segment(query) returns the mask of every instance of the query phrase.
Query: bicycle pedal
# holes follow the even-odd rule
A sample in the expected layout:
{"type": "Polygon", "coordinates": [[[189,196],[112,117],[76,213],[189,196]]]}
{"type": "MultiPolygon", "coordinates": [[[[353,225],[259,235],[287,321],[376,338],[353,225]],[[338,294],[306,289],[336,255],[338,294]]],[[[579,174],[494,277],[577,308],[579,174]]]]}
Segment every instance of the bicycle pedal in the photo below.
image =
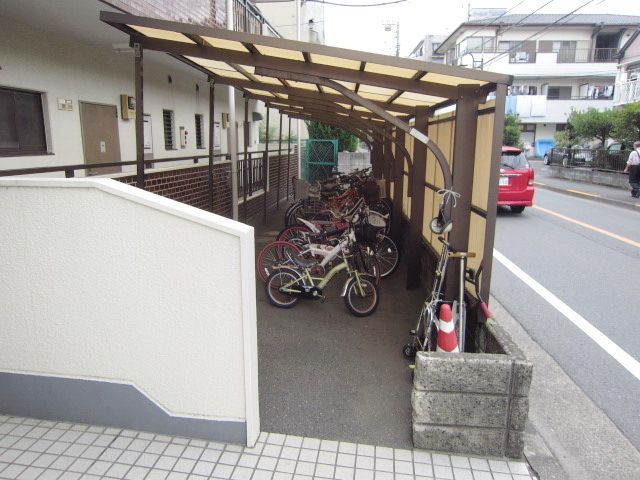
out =
{"type": "Polygon", "coordinates": [[[409,331],[409,334],[412,336],[416,336],[416,330],[413,330],[413,329],[409,331]]]}

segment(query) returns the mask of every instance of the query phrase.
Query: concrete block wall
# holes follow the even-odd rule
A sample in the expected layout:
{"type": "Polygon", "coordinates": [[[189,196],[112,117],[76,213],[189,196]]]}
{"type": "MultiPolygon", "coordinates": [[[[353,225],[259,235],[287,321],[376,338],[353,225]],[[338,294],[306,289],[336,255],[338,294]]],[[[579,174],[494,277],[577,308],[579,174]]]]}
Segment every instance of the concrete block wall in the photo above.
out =
{"type": "MultiPolygon", "coordinates": [[[[418,448],[477,455],[504,456],[518,459],[523,455],[525,425],[529,407],[528,395],[532,376],[532,364],[520,355],[473,353],[453,354],[429,352],[419,352],[417,356],[412,396],[414,445],[418,448]]],[[[502,331],[495,335],[495,326],[489,333],[494,340],[502,335],[502,331]]],[[[514,345],[510,344],[505,350],[513,350],[514,345]]]]}
{"type": "Polygon", "coordinates": [[[370,157],[370,152],[338,152],[338,171],[346,173],[350,173],[356,169],[362,169],[371,166],[370,157]]]}
{"type": "Polygon", "coordinates": [[[551,176],[557,178],[562,178],[570,180],[616,187],[624,189],[628,189],[628,175],[621,172],[605,171],[593,170],[589,168],[573,167],[567,167],[551,165],[551,176]]]}

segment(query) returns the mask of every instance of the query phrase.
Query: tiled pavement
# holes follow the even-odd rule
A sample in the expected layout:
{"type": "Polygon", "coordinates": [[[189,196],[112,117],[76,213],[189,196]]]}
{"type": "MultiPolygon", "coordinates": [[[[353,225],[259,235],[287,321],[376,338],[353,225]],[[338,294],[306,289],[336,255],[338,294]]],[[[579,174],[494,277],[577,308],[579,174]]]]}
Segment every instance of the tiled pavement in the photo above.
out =
{"type": "Polygon", "coordinates": [[[288,480],[311,479],[384,480],[408,479],[459,480],[535,480],[524,462],[450,455],[419,450],[409,450],[268,433],[262,433],[255,448],[126,430],[0,415],[0,479],[41,480],[111,479],[143,480],[225,479],[242,480],[288,480]]]}

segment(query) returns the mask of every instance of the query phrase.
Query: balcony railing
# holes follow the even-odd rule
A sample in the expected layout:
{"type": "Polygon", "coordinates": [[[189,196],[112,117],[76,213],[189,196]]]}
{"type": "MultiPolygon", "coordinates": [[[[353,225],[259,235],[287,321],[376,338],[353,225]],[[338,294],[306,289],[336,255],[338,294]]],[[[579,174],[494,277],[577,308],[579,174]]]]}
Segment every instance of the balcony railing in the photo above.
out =
{"type": "Polygon", "coordinates": [[[453,60],[451,64],[459,65],[466,62],[462,62],[464,56],[472,54],[479,58],[483,58],[485,63],[493,63],[495,56],[501,57],[505,56],[509,58],[509,63],[536,63],[539,54],[556,54],[556,63],[613,63],[618,62],[614,55],[618,52],[617,48],[574,49],[566,49],[553,52],[537,50],[529,52],[512,50],[496,49],[484,47],[481,51],[469,50],[460,54],[453,60]],[[482,55],[491,54],[485,57],[482,55]]]}
{"type": "Polygon", "coordinates": [[[234,0],[233,5],[234,10],[233,14],[234,18],[234,30],[243,32],[276,37],[280,37],[280,34],[272,27],[252,1],[248,0],[234,0]]]}
{"type": "Polygon", "coordinates": [[[614,96],[614,105],[622,105],[636,102],[640,101],[640,80],[633,80],[624,82],[615,85],[614,96]]]}
{"type": "Polygon", "coordinates": [[[618,61],[613,56],[618,52],[618,48],[597,48],[593,49],[571,49],[561,50],[557,52],[557,63],[609,63],[618,61]]]}

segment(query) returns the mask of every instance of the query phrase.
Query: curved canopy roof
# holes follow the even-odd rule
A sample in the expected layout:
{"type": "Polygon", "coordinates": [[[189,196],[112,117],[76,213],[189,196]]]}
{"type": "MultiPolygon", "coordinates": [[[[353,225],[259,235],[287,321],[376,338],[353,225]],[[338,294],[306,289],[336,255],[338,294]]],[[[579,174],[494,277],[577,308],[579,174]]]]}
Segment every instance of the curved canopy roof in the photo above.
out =
{"type": "Polygon", "coordinates": [[[388,56],[246,33],[104,11],[100,19],[130,35],[132,45],[138,43],[144,49],[165,52],[191,65],[206,74],[217,84],[229,85],[293,118],[309,119],[340,126],[362,138],[377,132],[388,122],[400,127],[397,121],[415,116],[417,107],[435,109],[452,104],[460,98],[462,86],[467,93],[473,85],[478,96],[485,96],[500,83],[508,85],[512,83],[512,76],[409,59],[388,56]]]}

